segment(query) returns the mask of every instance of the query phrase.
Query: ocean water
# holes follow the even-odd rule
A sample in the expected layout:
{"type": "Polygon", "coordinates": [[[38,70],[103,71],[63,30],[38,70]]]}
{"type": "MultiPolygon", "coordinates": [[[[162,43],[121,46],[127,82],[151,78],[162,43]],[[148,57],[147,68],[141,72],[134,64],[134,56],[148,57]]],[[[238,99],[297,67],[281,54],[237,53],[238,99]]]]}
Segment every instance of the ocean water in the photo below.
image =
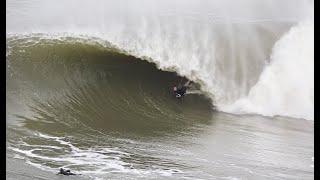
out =
{"type": "MultiPolygon", "coordinates": [[[[229,1],[75,1],[20,1],[8,0],[7,5],[7,59],[6,85],[7,97],[7,157],[20,160],[24,163],[53,174],[61,167],[69,169],[88,179],[313,179],[314,97],[314,46],[313,1],[261,1],[245,0],[237,2],[229,1]],[[194,84],[183,99],[178,100],[172,96],[172,86],[192,80],[194,84]]],[[[32,171],[26,177],[38,177],[32,171]]],[[[8,171],[15,172],[16,166],[8,171]]]]}

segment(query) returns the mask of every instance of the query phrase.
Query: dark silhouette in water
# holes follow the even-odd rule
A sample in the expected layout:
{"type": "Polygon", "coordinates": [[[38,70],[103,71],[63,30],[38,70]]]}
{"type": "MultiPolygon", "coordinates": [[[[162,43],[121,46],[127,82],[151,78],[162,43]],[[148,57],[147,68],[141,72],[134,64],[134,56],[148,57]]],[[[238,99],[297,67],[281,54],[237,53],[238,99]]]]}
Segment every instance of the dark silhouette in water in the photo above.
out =
{"type": "MultiPolygon", "coordinates": [[[[67,175],[78,175],[70,172],[72,171],[69,170],[66,170],[62,168],[60,168],[60,170],[58,174],[67,175]]],[[[79,173],[79,175],[80,175],[80,174],[79,173]]]]}
{"type": "Polygon", "coordinates": [[[173,90],[176,98],[180,98],[186,94],[187,89],[192,82],[191,81],[187,81],[184,85],[179,84],[178,86],[174,86],[173,90]]]}

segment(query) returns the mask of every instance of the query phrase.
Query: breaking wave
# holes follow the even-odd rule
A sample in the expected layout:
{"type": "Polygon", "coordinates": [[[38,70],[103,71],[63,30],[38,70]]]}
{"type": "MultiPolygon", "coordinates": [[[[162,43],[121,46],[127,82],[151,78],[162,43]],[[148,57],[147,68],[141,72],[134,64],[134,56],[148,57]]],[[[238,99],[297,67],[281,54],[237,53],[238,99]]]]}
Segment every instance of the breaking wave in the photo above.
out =
{"type": "Polygon", "coordinates": [[[27,6],[27,13],[20,19],[15,18],[16,9],[8,10],[8,35],[31,34],[40,33],[51,37],[64,35],[74,37],[84,36],[92,38],[104,43],[109,42],[122,51],[133,56],[155,63],[159,69],[167,71],[174,71],[200,84],[204,94],[211,98],[215,107],[219,110],[234,113],[256,113],[269,116],[278,115],[309,119],[313,119],[313,61],[313,22],[296,24],[302,21],[313,7],[313,1],[302,1],[282,3],[268,3],[264,2],[257,4],[253,1],[247,1],[243,4],[222,3],[218,1],[204,2],[208,6],[198,6],[192,1],[186,4],[177,1],[182,6],[175,10],[170,8],[159,2],[145,3],[146,8],[141,8],[131,1],[128,6],[124,6],[123,2],[115,3],[111,1],[96,1],[82,4],[78,9],[88,10],[95,7],[95,11],[89,14],[85,11],[71,10],[73,1],[66,1],[64,8],[57,8],[61,6],[47,1],[35,3],[42,9],[27,6]],[[226,13],[225,7],[231,7],[230,12],[226,13]],[[200,8],[202,12],[196,11],[200,8]],[[306,67],[300,70],[301,66],[306,67]],[[282,11],[285,6],[286,11],[282,11]],[[188,13],[181,10],[185,9],[188,13]]]}

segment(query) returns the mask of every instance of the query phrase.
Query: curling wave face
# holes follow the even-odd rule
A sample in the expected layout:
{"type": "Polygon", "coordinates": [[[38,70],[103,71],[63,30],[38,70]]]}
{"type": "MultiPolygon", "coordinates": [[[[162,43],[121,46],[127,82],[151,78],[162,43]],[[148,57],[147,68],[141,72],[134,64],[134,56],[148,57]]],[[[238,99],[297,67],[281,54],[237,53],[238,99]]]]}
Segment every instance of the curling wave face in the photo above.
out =
{"type": "Polygon", "coordinates": [[[105,47],[95,43],[93,40],[90,44],[86,40],[71,38],[51,40],[47,39],[38,40],[36,37],[12,38],[8,40],[10,48],[7,57],[7,82],[8,102],[19,102],[29,106],[33,103],[32,108],[36,113],[45,112],[51,112],[56,111],[56,115],[62,117],[66,116],[59,111],[65,111],[71,119],[65,123],[73,124],[71,116],[82,117],[85,121],[86,117],[95,117],[108,127],[120,125],[128,125],[128,127],[136,126],[144,129],[143,125],[152,127],[154,124],[150,122],[154,118],[165,122],[155,122],[163,125],[163,128],[167,128],[165,120],[172,118],[180,119],[179,113],[193,111],[195,116],[193,118],[197,119],[197,114],[207,114],[212,111],[212,105],[210,100],[199,94],[192,94],[182,102],[173,98],[172,86],[184,80],[175,73],[159,71],[155,65],[124,54],[112,47],[105,47]],[[130,117],[144,121],[147,117],[152,118],[143,124],[134,121],[129,121],[130,117]],[[115,119],[114,124],[105,124],[105,117],[109,117],[110,122],[115,119]],[[123,124],[122,120],[127,122],[123,124]]]}
{"type": "Polygon", "coordinates": [[[172,86],[182,79],[174,72],[164,72],[157,69],[155,65],[125,54],[111,46],[103,46],[92,40],[66,37],[57,39],[47,39],[40,35],[31,37],[25,36],[7,38],[7,99],[9,131],[9,149],[26,159],[28,163],[43,169],[54,171],[56,167],[76,168],[83,174],[107,174],[111,172],[122,172],[144,176],[152,174],[161,176],[179,172],[182,166],[166,160],[151,159],[155,156],[142,155],[146,150],[150,150],[152,143],[134,141],[135,137],[146,136],[150,138],[155,137],[161,142],[161,137],[168,138],[197,132],[197,127],[209,124],[213,113],[211,100],[200,94],[191,94],[185,99],[178,101],[172,96],[172,86]],[[140,143],[146,144],[138,146],[150,148],[128,152],[131,146],[136,146],[140,143]],[[123,147],[127,151],[117,150],[112,147],[123,147]]]}

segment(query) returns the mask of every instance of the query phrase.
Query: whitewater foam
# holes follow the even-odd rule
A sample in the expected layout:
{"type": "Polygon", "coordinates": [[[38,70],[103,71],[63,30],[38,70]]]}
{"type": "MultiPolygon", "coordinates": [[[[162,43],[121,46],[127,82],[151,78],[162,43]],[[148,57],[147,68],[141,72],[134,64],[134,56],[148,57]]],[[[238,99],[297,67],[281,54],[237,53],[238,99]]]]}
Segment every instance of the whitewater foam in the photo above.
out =
{"type": "Polygon", "coordinates": [[[228,112],[237,113],[256,113],[269,116],[281,115],[312,120],[314,119],[314,24],[310,21],[306,21],[300,23],[294,27],[275,44],[271,58],[270,64],[266,66],[260,77],[258,82],[250,91],[247,97],[237,100],[234,104],[227,106],[223,106],[222,109],[228,112]]]}
{"type": "Polygon", "coordinates": [[[86,167],[87,170],[72,170],[76,173],[79,173],[90,176],[91,174],[98,175],[104,175],[110,173],[114,173],[118,172],[131,174],[135,174],[140,176],[144,176],[152,174],[163,176],[170,176],[176,173],[181,173],[182,171],[175,169],[137,169],[132,167],[132,164],[123,161],[122,158],[125,157],[129,157],[131,154],[117,150],[114,148],[98,147],[98,146],[87,148],[79,148],[70,142],[64,137],[53,136],[41,133],[36,133],[38,137],[54,142],[59,143],[59,146],[34,145],[28,144],[25,142],[19,142],[20,146],[19,148],[10,146],[9,149],[17,153],[13,158],[26,159],[27,163],[31,165],[46,171],[52,172],[56,172],[58,168],[54,168],[47,165],[35,162],[31,159],[34,159],[55,162],[61,165],[62,168],[69,168],[73,166],[81,166],[86,167]],[[46,156],[38,153],[50,149],[54,150],[57,149],[61,149],[65,151],[69,151],[69,154],[62,155],[51,157],[46,156]]]}

